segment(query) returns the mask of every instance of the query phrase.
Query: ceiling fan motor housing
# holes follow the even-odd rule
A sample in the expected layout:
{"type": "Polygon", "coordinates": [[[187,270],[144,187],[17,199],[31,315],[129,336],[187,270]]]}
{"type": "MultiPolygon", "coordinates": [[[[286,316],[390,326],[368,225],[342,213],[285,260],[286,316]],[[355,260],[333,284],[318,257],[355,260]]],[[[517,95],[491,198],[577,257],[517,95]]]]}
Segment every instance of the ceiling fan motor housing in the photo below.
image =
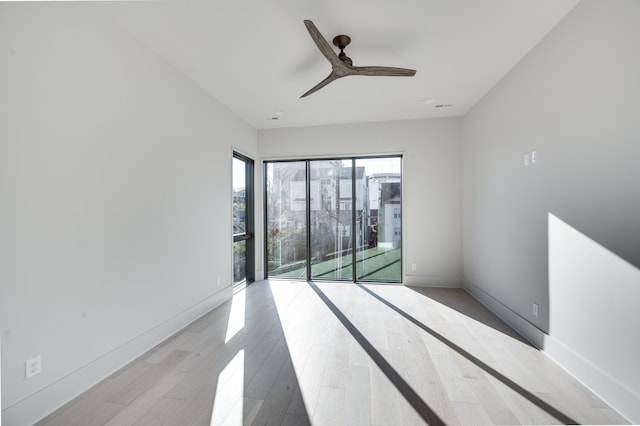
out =
{"type": "Polygon", "coordinates": [[[344,48],[350,44],[351,40],[349,36],[345,35],[339,35],[333,38],[333,44],[340,49],[340,53],[338,54],[338,58],[343,62],[349,65],[353,65],[352,59],[347,56],[344,52],[344,48]]]}

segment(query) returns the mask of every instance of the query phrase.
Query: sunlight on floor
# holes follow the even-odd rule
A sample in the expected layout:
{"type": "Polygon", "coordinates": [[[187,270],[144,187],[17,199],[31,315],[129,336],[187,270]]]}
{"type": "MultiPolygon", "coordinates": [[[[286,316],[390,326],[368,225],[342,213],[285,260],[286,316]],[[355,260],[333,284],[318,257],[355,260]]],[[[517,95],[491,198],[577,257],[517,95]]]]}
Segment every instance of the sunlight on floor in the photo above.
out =
{"type": "Polygon", "coordinates": [[[210,425],[239,425],[243,424],[244,379],[244,350],[240,350],[236,355],[219,374],[218,379],[210,425]]]}
{"type": "Polygon", "coordinates": [[[309,402],[314,401],[319,391],[319,383],[311,383],[310,376],[317,378],[321,366],[313,365],[314,359],[304,347],[309,343],[308,338],[317,336],[319,331],[316,324],[309,324],[306,320],[306,315],[311,315],[313,310],[303,310],[305,318],[297,318],[298,311],[290,309],[290,301],[297,297],[300,304],[305,304],[309,297],[305,294],[306,282],[286,281],[273,280],[268,283],[286,344],[289,351],[289,356],[300,387],[301,398],[307,414],[311,415],[314,405],[309,402]],[[310,393],[315,394],[310,397],[310,393]]]}
{"type": "Polygon", "coordinates": [[[231,311],[230,311],[227,329],[225,340],[225,344],[229,342],[238,332],[244,328],[245,324],[245,312],[246,294],[246,290],[242,290],[234,295],[232,301],[231,311]]]}
{"type": "Polygon", "coordinates": [[[576,424],[578,420],[617,418],[609,410],[604,415],[597,398],[581,387],[559,368],[462,289],[417,288],[389,285],[319,282],[268,281],[298,382],[300,399],[312,424],[352,424],[356,418],[368,424],[545,424],[555,423],[576,424]]]}

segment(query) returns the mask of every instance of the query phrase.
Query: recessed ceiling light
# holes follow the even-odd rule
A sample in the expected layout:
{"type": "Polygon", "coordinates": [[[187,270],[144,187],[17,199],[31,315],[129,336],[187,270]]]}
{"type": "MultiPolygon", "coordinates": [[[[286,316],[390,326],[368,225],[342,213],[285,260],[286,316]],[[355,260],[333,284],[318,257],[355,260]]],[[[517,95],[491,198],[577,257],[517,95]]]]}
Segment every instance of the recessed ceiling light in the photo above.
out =
{"type": "Polygon", "coordinates": [[[435,102],[435,99],[431,98],[427,98],[423,100],[422,99],[422,104],[429,105],[427,104],[431,104],[435,102]]]}
{"type": "Polygon", "coordinates": [[[270,116],[265,119],[268,121],[273,121],[278,120],[283,116],[286,114],[282,111],[275,111],[270,116]]]}
{"type": "Polygon", "coordinates": [[[279,120],[285,113],[282,111],[276,111],[272,113],[273,114],[265,119],[268,121],[272,121],[279,120]]]}

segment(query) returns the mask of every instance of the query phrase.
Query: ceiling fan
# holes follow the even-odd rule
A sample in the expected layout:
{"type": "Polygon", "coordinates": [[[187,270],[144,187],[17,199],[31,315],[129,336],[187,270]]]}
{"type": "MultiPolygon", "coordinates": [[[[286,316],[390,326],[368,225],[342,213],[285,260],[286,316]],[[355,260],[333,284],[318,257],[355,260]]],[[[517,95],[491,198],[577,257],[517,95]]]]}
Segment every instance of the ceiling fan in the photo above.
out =
{"type": "Polygon", "coordinates": [[[344,48],[350,44],[351,40],[349,36],[345,35],[339,35],[333,38],[333,44],[340,49],[340,53],[337,55],[327,41],[322,35],[311,20],[303,20],[311,37],[314,41],[321,52],[332,65],[332,71],[329,76],[301,96],[301,98],[305,97],[315,92],[335,80],[343,77],[355,75],[374,76],[414,76],[417,71],[412,69],[378,66],[353,66],[352,60],[344,52],[344,48]]]}

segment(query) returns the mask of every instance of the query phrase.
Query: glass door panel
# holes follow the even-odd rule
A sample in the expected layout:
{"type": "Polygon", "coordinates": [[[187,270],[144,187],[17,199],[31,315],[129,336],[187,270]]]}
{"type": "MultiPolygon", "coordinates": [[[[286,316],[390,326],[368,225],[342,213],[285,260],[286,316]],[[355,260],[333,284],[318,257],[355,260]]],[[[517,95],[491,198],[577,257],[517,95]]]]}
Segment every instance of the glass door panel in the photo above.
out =
{"type": "Polygon", "coordinates": [[[360,281],[400,282],[402,278],[401,261],[402,239],[401,190],[402,186],[401,177],[401,157],[389,157],[385,158],[356,159],[356,169],[364,168],[367,185],[367,190],[356,194],[356,204],[365,207],[357,213],[360,238],[356,253],[356,278],[360,281]]]}
{"type": "Polygon", "coordinates": [[[352,204],[353,200],[352,179],[352,159],[346,160],[310,161],[310,231],[311,279],[315,278],[331,280],[353,280],[352,259],[352,204]]]}
{"type": "Polygon", "coordinates": [[[234,242],[233,251],[233,272],[234,286],[246,282],[246,263],[247,265],[246,241],[240,241],[234,242]]]}
{"type": "Polygon", "coordinates": [[[282,277],[307,279],[307,218],[306,207],[307,203],[306,186],[306,161],[294,161],[292,162],[275,162],[267,163],[265,169],[266,195],[266,225],[267,229],[266,248],[267,265],[269,277],[282,277]]]}
{"type": "Polygon", "coordinates": [[[253,271],[254,267],[253,256],[254,251],[253,236],[253,160],[234,152],[232,163],[232,195],[233,243],[233,277],[234,287],[253,281],[253,271]]]}

